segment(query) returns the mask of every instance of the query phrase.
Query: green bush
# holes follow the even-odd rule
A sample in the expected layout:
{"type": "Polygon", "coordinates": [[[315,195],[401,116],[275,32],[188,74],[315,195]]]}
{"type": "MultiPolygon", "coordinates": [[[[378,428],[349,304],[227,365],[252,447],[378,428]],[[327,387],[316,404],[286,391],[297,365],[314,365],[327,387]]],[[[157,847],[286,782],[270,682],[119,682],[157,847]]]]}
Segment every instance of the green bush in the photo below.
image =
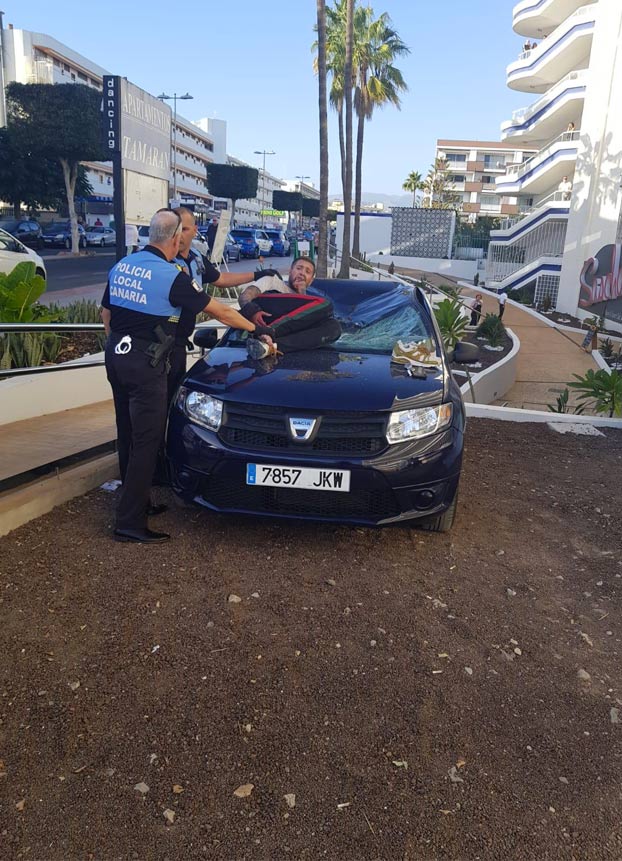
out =
{"type": "Polygon", "coordinates": [[[484,318],[478,327],[476,331],[477,336],[486,338],[491,346],[499,346],[503,343],[505,336],[505,328],[501,320],[497,315],[488,313],[484,318]]]}
{"type": "Polygon", "coordinates": [[[571,412],[577,415],[581,415],[584,412],[585,406],[576,406],[572,411],[568,405],[569,395],[569,389],[565,388],[561,394],[556,399],[556,404],[554,405],[548,404],[548,410],[554,413],[564,414],[571,413],[571,412]]]}
{"type": "Polygon", "coordinates": [[[460,303],[454,299],[443,299],[434,309],[435,315],[446,349],[453,350],[457,342],[463,338],[468,324],[468,318],[463,316],[460,303]]]}
{"type": "Polygon", "coordinates": [[[608,413],[609,417],[622,416],[622,374],[613,369],[610,373],[603,369],[596,371],[589,369],[584,377],[574,374],[575,382],[569,382],[568,386],[580,392],[578,399],[598,413],[608,413]]]}

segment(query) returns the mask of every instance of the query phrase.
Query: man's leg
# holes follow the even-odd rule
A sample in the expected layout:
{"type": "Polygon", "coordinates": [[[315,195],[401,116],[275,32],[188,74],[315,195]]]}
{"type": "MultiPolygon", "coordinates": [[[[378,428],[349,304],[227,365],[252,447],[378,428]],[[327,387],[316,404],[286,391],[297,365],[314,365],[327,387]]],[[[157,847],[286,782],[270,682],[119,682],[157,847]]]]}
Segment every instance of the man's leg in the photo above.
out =
{"type": "Polygon", "coordinates": [[[115,416],[117,432],[117,450],[121,480],[124,481],[131,447],[131,425],[128,395],[117,376],[112,352],[107,351],[105,358],[107,377],[112,389],[115,412],[115,416]]]}
{"type": "Polygon", "coordinates": [[[136,350],[118,358],[124,360],[122,370],[119,362],[115,362],[118,374],[127,389],[131,427],[131,447],[125,477],[117,508],[116,529],[144,529],[147,525],[147,509],[158,450],[163,440],[167,411],[167,377],[164,362],[155,368],[150,367],[148,357],[136,350]]]}

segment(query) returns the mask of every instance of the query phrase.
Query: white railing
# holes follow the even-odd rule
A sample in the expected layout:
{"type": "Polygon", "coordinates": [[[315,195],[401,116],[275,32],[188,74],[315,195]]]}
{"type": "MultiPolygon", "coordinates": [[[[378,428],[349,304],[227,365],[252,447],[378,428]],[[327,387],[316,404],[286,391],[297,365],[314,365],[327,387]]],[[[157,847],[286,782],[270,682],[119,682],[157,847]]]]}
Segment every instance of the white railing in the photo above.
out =
{"type": "Polygon", "coordinates": [[[571,81],[579,80],[587,75],[587,70],[579,70],[570,72],[557,82],[545,93],[537,100],[529,106],[523,107],[512,112],[511,119],[518,121],[524,121],[528,116],[537,112],[549,102],[555,95],[555,91],[564,88],[565,84],[571,81]]]}
{"type": "Polygon", "coordinates": [[[565,192],[555,191],[537,201],[532,206],[523,205],[519,205],[519,214],[505,219],[501,223],[500,230],[507,230],[530,215],[539,210],[546,204],[554,202],[563,202],[568,203],[565,192]]]}
{"type": "Polygon", "coordinates": [[[527,51],[520,53],[516,61],[507,68],[507,74],[511,74],[520,71],[519,64],[533,55],[542,54],[558,41],[577,23],[578,19],[585,17],[588,13],[594,14],[594,5],[584,5],[578,9],[562,22],[551,34],[544,38],[533,48],[527,51]]]}
{"type": "Polygon", "coordinates": [[[501,281],[524,267],[533,263],[542,257],[559,257],[563,256],[567,227],[567,220],[548,221],[535,227],[530,231],[510,241],[502,242],[491,239],[488,250],[486,274],[487,281],[501,281]]]}
{"type": "Polygon", "coordinates": [[[574,141],[579,139],[580,135],[580,130],[568,131],[562,133],[546,143],[544,147],[535,154],[525,161],[519,164],[513,164],[508,166],[507,175],[518,179],[525,174],[531,165],[537,160],[539,160],[547,155],[547,151],[559,143],[574,141]]]}

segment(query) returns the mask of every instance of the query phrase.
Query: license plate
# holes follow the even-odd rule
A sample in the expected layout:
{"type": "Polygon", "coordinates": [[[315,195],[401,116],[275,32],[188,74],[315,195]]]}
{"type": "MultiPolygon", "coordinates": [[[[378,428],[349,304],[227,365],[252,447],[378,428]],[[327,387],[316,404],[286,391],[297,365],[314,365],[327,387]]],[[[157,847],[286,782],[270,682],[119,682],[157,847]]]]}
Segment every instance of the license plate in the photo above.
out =
{"type": "Polygon", "coordinates": [[[288,467],[277,465],[247,463],[246,480],[247,485],[282,487],[301,489],[321,490],[349,492],[350,486],[350,471],[311,468],[288,467]]]}

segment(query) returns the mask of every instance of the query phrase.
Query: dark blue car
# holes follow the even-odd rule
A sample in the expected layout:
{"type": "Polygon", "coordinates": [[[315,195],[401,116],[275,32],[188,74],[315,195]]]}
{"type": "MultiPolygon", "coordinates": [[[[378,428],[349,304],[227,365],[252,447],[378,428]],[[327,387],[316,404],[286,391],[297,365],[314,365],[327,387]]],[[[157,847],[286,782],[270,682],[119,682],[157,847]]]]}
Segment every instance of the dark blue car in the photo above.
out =
{"type": "MultiPolygon", "coordinates": [[[[216,346],[187,373],[171,410],[167,442],[174,489],[183,499],[219,511],[383,526],[410,519],[433,531],[448,531],[454,518],[461,467],[465,418],[460,390],[450,372],[436,323],[424,294],[418,288],[368,281],[316,280],[308,292],[330,297],[344,329],[340,340],[329,347],[287,354],[276,361],[255,361],[247,357],[244,332],[229,330],[216,346]],[[398,341],[428,341],[443,358],[439,367],[411,369],[391,362],[392,347],[398,341]]],[[[196,336],[198,345],[209,346],[210,330],[196,336]]]]}

